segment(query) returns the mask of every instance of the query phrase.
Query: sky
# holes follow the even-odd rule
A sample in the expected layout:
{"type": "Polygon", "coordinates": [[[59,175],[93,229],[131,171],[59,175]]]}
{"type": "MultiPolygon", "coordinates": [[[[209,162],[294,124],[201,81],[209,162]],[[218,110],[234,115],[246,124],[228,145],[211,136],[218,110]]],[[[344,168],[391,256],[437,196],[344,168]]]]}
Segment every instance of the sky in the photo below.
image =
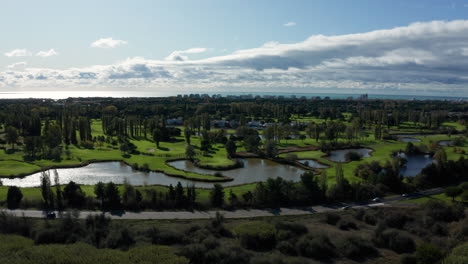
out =
{"type": "Polygon", "coordinates": [[[426,0],[398,1],[358,0],[354,1],[316,0],[299,1],[257,0],[207,0],[163,1],[123,0],[101,1],[1,0],[0,5],[0,92],[39,91],[151,91],[178,92],[307,92],[439,95],[468,96],[468,0],[426,0]]]}

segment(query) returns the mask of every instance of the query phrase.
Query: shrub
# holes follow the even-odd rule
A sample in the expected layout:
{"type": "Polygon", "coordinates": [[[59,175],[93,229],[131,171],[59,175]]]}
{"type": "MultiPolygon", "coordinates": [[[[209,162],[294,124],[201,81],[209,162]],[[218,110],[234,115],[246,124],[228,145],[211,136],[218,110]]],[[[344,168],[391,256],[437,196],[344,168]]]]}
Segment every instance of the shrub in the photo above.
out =
{"type": "Polygon", "coordinates": [[[442,259],[444,255],[442,251],[436,246],[432,244],[427,243],[423,243],[425,244],[422,244],[417,248],[416,253],[417,263],[437,263],[442,259]]]}
{"type": "Polygon", "coordinates": [[[265,222],[256,221],[252,222],[244,223],[239,225],[234,228],[234,232],[240,240],[242,246],[248,249],[257,250],[261,251],[270,250],[275,246],[276,242],[276,229],[272,224],[265,222]]]}
{"type": "Polygon", "coordinates": [[[454,248],[448,256],[443,262],[443,264],[455,264],[468,263],[468,242],[465,242],[465,243],[454,248]]]}
{"type": "Polygon", "coordinates": [[[368,212],[364,215],[363,219],[367,224],[371,225],[375,225],[377,222],[377,220],[374,214],[368,212]]]}
{"type": "Polygon", "coordinates": [[[168,245],[176,244],[178,243],[182,243],[184,240],[184,234],[181,232],[176,230],[170,229],[160,229],[153,227],[147,232],[153,244],[168,245]]]}
{"type": "Polygon", "coordinates": [[[409,219],[408,216],[400,212],[390,212],[389,214],[385,216],[384,220],[385,224],[389,227],[401,229],[405,224],[408,219],[409,219]]]}
{"type": "Polygon", "coordinates": [[[377,250],[372,246],[370,242],[360,237],[351,236],[346,238],[339,241],[338,246],[339,252],[345,257],[352,259],[364,259],[373,256],[377,255],[377,250]]]}
{"type": "Polygon", "coordinates": [[[325,222],[331,225],[336,225],[336,224],[341,218],[341,216],[335,213],[329,212],[328,211],[325,215],[325,222]]]}
{"type": "Polygon", "coordinates": [[[358,229],[356,223],[355,223],[352,221],[347,220],[343,219],[341,219],[337,224],[339,229],[343,230],[347,230],[354,229],[354,230],[358,229]]]}
{"type": "Polygon", "coordinates": [[[300,223],[289,222],[285,222],[281,221],[283,222],[278,222],[276,225],[276,229],[281,230],[285,230],[293,232],[295,234],[299,235],[306,234],[308,231],[307,227],[304,225],[300,223]]]}
{"type": "Polygon", "coordinates": [[[279,242],[276,248],[282,253],[286,255],[290,255],[292,256],[296,255],[296,250],[293,244],[288,241],[282,241],[280,242],[279,242]]]}
{"type": "Polygon", "coordinates": [[[417,264],[417,260],[415,256],[406,254],[404,256],[403,254],[400,260],[400,263],[403,264],[417,264]]]}
{"type": "Polygon", "coordinates": [[[312,236],[309,235],[303,238],[296,244],[297,250],[301,256],[322,260],[326,260],[332,258],[336,255],[335,250],[335,246],[330,242],[329,238],[324,235],[312,236]]]}
{"type": "Polygon", "coordinates": [[[377,245],[388,248],[398,253],[412,253],[415,249],[415,245],[414,240],[410,237],[396,230],[388,230],[382,231],[376,230],[376,234],[374,239],[377,245]]]}
{"type": "Polygon", "coordinates": [[[450,205],[442,201],[438,201],[430,200],[424,205],[425,213],[429,216],[438,221],[443,221],[448,222],[457,221],[464,217],[464,207],[460,205],[454,204],[455,205],[450,205]]]}

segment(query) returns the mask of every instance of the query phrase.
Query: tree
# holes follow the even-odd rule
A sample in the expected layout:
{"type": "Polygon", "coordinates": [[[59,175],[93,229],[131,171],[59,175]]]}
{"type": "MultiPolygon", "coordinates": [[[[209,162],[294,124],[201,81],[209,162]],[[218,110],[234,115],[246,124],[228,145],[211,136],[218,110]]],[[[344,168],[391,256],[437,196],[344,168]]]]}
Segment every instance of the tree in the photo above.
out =
{"type": "Polygon", "coordinates": [[[138,210],[139,208],[139,203],[137,197],[137,193],[135,189],[132,185],[129,184],[127,180],[125,180],[123,189],[122,198],[123,206],[128,209],[134,210],[138,210]]]}
{"type": "Polygon", "coordinates": [[[468,190],[465,190],[460,196],[461,200],[465,202],[468,202],[468,190]]]}
{"type": "Polygon", "coordinates": [[[452,202],[454,202],[456,197],[462,194],[463,192],[464,191],[460,188],[456,186],[452,186],[454,187],[449,187],[445,189],[445,194],[450,197],[452,197],[452,202]]]}
{"type": "Polygon", "coordinates": [[[186,158],[190,160],[194,160],[192,159],[194,158],[196,154],[195,150],[193,146],[189,144],[186,148],[185,153],[186,158]]]}
{"type": "Polygon", "coordinates": [[[66,202],[67,202],[68,206],[75,208],[80,208],[84,206],[86,197],[85,193],[84,193],[79,185],[72,181],[70,181],[65,187],[63,193],[63,197],[66,202]]]}
{"type": "Polygon", "coordinates": [[[155,142],[158,149],[160,145],[160,141],[161,141],[163,136],[162,133],[161,129],[159,128],[155,128],[157,129],[154,129],[152,136],[153,136],[153,139],[155,142]]]}
{"type": "Polygon", "coordinates": [[[41,192],[44,204],[44,208],[47,213],[50,210],[54,207],[54,195],[51,189],[51,186],[50,175],[49,171],[43,171],[41,174],[41,192]]]}
{"type": "Polygon", "coordinates": [[[95,185],[94,190],[94,192],[96,196],[97,200],[98,198],[102,207],[104,202],[105,196],[105,187],[104,183],[100,182],[99,182],[95,185]]]}
{"type": "Polygon", "coordinates": [[[18,130],[14,127],[10,126],[6,128],[6,132],[5,139],[8,144],[11,144],[11,146],[13,149],[18,140],[19,136],[18,130]]]}
{"type": "Polygon", "coordinates": [[[243,142],[244,142],[245,149],[249,152],[257,152],[260,144],[260,139],[258,136],[254,135],[250,135],[245,137],[243,142]]]}
{"type": "Polygon", "coordinates": [[[120,193],[117,186],[112,182],[110,182],[106,184],[105,191],[105,199],[106,197],[105,203],[106,207],[111,210],[116,210],[121,209],[121,200],[120,193]]]}
{"type": "Polygon", "coordinates": [[[213,207],[222,207],[224,203],[224,195],[225,197],[224,188],[219,184],[214,184],[214,188],[211,190],[210,195],[210,201],[213,207]]]}
{"type": "Polygon", "coordinates": [[[278,152],[275,142],[271,140],[266,140],[265,143],[265,147],[264,145],[265,151],[265,155],[270,158],[275,158],[278,152]]]}
{"type": "Polygon", "coordinates": [[[63,210],[63,195],[60,184],[59,180],[59,176],[57,170],[54,170],[54,181],[56,190],[56,194],[57,206],[58,210],[61,211],[63,210]]]}
{"type": "Polygon", "coordinates": [[[14,186],[12,186],[8,188],[7,199],[7,205],[8,209],[13,210],[11,209],[16,209],[18,208],[23,197],[23,195],[21,191],[18,187],[14,186]]]}
{"type": "Polygon", "coordinates": [[[184,135],[186,142],[186,143],[190,145],[191,141],[192,130],[190,128],[186,127],[184,130],[184,135]]]}
{"type": "Polygon", "coordinates": [[[327,175],[326,170],[322,170],[320,174],[320,188],[322,192],[322,195],[325,196],[328,187],[327,185],[328,179],[327,175]]]}
{"type": "Polygon", "coordinates": [[[313,172],[305,172],[305,173],[301,175],[301,182],[304,187],[308,191],[309,197],[312,201],[317,198],[321,197],[321,191],[319,185],[316,180],[313,172]]]}
{"type": "Polygon", "coordinates": [[[229,158],[232,158],[236,156],[237,147],[235,142],[232,140],[230,139],[226,142],[225,147],[226,151],[229,158]]]}

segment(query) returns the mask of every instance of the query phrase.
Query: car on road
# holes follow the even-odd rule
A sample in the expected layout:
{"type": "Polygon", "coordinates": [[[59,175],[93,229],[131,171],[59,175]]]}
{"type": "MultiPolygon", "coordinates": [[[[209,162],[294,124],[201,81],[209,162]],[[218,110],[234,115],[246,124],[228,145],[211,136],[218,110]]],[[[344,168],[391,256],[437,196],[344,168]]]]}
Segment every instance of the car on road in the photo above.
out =
{"type": "Polygon", "coordinates": [[[49,219],[56,219],[56,215],[55,212],[49,212],[46,214],[46,218],[49,219]]]}
{"type": "Polygon", "coordinates": [[[380,197],[376,197],[372,199],[372,202],[382,202],[382,199],[380,197]]]}
{"type": "Polygon", "coordinates": [[[351,208],[351,206],[347,205],[340,208],[342,210],[347,210],[351,208]]]}
{"type": "Polygon", "coordinates": [[[406,193],[405,193],[400,196],[404,197],[409,197],[410,195],[406,193]]]}

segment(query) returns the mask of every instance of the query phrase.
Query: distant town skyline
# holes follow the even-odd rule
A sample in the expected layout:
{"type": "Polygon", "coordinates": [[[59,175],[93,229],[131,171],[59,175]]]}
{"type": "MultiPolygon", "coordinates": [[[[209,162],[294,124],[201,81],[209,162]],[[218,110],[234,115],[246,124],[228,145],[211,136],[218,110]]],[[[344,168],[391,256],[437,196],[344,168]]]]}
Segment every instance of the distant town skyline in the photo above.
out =
{"type": "Polygon", "coordinates": [[[0,93],[28,91],[93,91],[188,92],[234,92],[349,93],[468,96],[468,0],[450,1],[435,0],[425,1],[259,1],[148,1],[51,1],[18,0],[1,2],[0,26],[2,33],[0,49],[0,93]]]}

